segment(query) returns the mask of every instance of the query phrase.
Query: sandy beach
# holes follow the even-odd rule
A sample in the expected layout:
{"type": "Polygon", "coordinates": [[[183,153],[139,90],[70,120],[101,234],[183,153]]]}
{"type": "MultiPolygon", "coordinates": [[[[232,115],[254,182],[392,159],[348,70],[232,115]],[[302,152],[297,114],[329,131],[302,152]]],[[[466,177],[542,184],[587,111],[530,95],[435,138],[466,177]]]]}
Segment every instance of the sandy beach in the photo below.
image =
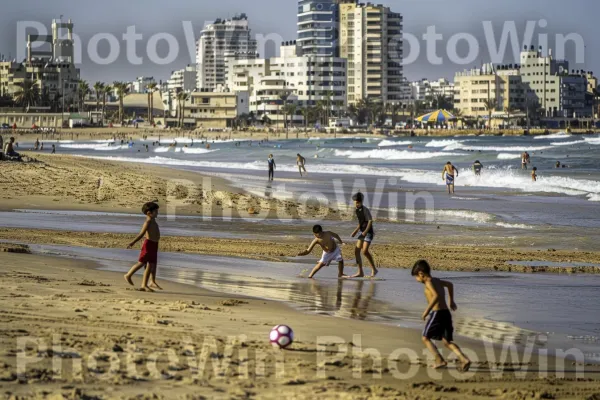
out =
{"type": "Polygon", "coordinates": [[[440,373],[427,368],[419,333],[414,330],[300,313],[278,303],[218,294],[191,286],[165,282],[161,293],[141,293],[129,288],[120,274],[95,270],[93,264],[76,260],[34,255],[0,252],[1,274],[4,288],[0,316],[1,325],[0,388],[5,398],[99,399],[178,398],[185,399],[280,398],[283,392],[286,398],[361,399],[392,398],[400,399],[435,398],[462,399],[500,398],[507,399],[561,398],[570,399],[593,399],[600,394],[598,367],[577,365],[569,361],[534,356],[528,363],[510,361],[497,350],[492,363],[489,351],[481,343],[465,341],[461,344],[473,357],[484,361],[474,363],[471,372],[461,375],[452,362],[449,369],[440,373]],[[296,341],[290,351],[273,350],[266,339],[271,326],[286,322],[295,329],[296,341]],[[540,365],[564,365],[565,374],[540,372],[540,365]],[[381,354],[373,359],[374,349],[381,354]]]}

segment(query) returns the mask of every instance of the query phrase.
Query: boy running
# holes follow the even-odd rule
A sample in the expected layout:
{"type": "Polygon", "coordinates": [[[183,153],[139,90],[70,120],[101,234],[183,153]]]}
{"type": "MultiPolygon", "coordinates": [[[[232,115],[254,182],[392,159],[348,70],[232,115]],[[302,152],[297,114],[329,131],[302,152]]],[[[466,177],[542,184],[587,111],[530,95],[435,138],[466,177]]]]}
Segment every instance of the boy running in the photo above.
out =
{"type": "Polygon", "coordinates": [[[411,274],[415,277],[417,281],[425,285],[424,293],[428,302],[428,305],[422,316],[423,321],[432,313],[422,333],[422,341],[435,358],[434,369],[445,368],[447,363],[439,352],[432,340],[442,340],[444,346],[456,354],[461,362],[459,369],[460,372],[467,372],[471,364],[470,360],[463,354],[461,350],[453,341],[453,329],[452,316],[445,299],[445,288],[448,288],[448,298],[451,310],[455,311],[457,307],[454,301],[454,289],[452,283],[432,277],[430,265],[424,260],[419,260],[414,265],[411,274]]]}
{"type": "Polygon", "coordinates": [[[308,278],[313,279],[314,275],[322,268],[328,266],[333,262],[338,262],[338,278],[342,278],[345,277],[343,273],[344,265],[343,257],[342,256],[340,246],[344,244],[339,235],[333,232],[325,231],[325,233],[320,225],[315,225],[313,228],[313,233],[315,238],[308,249],[298,254],[298,256],[305,256],[311,253],[314,247],[318,245],[322,248],[323,252],[322,257],[310,274],[308,278]],[[339,244],[336,243],[336,239],[339,244]]]}
{"type": "Polygon", "coordinates": [[[364,195],[359,192],[352,197],[356,208],[356,214],[358,221],[358,226],[351,235],[351,237],[355,237],[360,231],[360,234],[357,240],[355,251],[355,256],[358,268],[358,273],[352,276],[352,278],[364,277],[363,264],[361,254],[362,253],[367,259],[372,270],[371,277],[375,277],[378,272],[373,258],[369,250],[374,238],[373,219],[369,209],[363,205],[364,195]]]}
{"type": "Polygon", "coordinates": [[[156,220],[159,208],[158,204],[152,202],[148,202],[142,207],[142,211],[146,216],[146,220],[143,225],[141,231],[135,239],[126,248],[131,249],[143,236],[145,238],[138,262],[130,270],[124,277],[127,282],[133,286],[132,276],[140,269],[145,266],[146,268],[143,277],[141,288],[144,291],[154,292],[148,285],[149,278],[151,281],[151,286],[157,289],[163,290],[156,282],[157,261],[158,255],[158,248],[160,237],[160,230],[156,220]]]}
{"type": "Polygon", "coordinates": [[[298,153],[297,156],[297,164],[301,178],[303,175],[303,171],[305,175],[307,172],[305,168],[306,159],[298,153]]]}
{"type": "Polygon", "coordinates": [[[459,172],[457,168],[449,161],[445,166],[442,173],[442,179],[446,181],[446,184],[448,188],[448,193],[450,194],[454,194],[455,190],[455,171],[456,173],[456,177],[458,177],[459,172]]]}

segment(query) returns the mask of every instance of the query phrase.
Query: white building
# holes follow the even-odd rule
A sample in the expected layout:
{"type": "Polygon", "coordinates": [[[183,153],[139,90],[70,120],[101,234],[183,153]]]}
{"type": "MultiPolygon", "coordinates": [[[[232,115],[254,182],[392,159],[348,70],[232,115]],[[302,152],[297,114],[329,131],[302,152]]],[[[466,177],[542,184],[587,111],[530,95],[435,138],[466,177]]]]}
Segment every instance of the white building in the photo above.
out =
{"type": "Polygon", "coordinates": [[[243,54],[250,58],[256,58],[257,45],[256,40],[252,39],[247,17],[244,13],[240,15],[228,20],[217,19],[213,24],[208,24],[201,33],[200,39],[198,40],[196,57],[197,69],[197,89],[215,90],[219,85],[224,85],[226,80],[226,65],[229,59],[235,58],[243,54]]]}
{"type": "Polygon", "coordinates": [[[137,77],[135,81],[133,81],[130,85],[130,93],[146,93],[147,91],[148,85],[157,83],[153,77],[145,77],[141,76],[143,77],[137,77]]]}
{"type": "Polygon", "coordinates": [[[431,106],[435,99],[442,95],[451,105],[454,101],[455,90],[454,83],[450,82],[446,79],[443,78],[436,81],[430,81],[426,79],[410,83],[411,89],[411,96],[413,101],[419,101],[424,102],[431,106]]]}
{"type": "MultiPolygon", "coordinates": [[[[347,107],[346,72],[347,64],[345,59],[332,57],[298,56],[296,42],[285,42],[280,49],[280,56],[271,59],[231,60],[228,65],[227,88],[235,92],[248,91],[250,98],[250,110],[259,120],[266,116],[270,121],[280,121],[283,117],[283,107],[285,103],[298,105],[298,108],[313,107],[319,103],[330,110],[330,115],[341,116],[347,107]],[[286,100],[282,99],[283,94],[289,96],[286,100]]],[[[295,116],[294,121],[302,121],[302,116],[295,116]]]]}
{"type": "Polygon", "coordinates": [[[298,54],[306,55],[334,57],[339,56],[339,48],[337,44],[338,36],[339,8],[339,0],[298,0],[297,29],[299,50],[298,54]]]}
{"type": "Polygon", "coordinates": [[[179,70],[173,72],[170,78],[167,82],[167,89],[169,92],[188,91],[192,91],[196,89],[197,85],[197,71],[195,66],[188,66],[183,69],[179,70]]]}

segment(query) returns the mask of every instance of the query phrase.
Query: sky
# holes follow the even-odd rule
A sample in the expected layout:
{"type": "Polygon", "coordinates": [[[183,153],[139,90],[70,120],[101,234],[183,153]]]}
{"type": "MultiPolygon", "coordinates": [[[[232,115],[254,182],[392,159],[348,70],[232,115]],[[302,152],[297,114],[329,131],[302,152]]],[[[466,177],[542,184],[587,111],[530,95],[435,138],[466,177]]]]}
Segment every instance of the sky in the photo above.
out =
{"type": "MultiPolygon", "coordinates": [[[[82,47],[80,68],[82,78],[91,82],[133,81],[137,76],[152,76],[159,80],[167,80],[173,71],[195,62],[194,45],[204,24],[219,18],[228,18],[240,13],[247,13],[253,34],[275,39],[262,46],[262,56],[273,56],[279,47],[273,41],[296,39],[297,0],[170,0],[107,0],[99,1],[77,0],[11,0],[0,15],[0,54],[12,59],[25,54],[24,32],[32,32],[22,27],[43,24],[49,31],[52,18],[72,19],[82,47]],[[127,42],[122,38],[130,29],[141,35],[140,40],[127,42]],[[107,36],[113,38],[110,46],[107,36]],[[170,44],[164,37],[172,38],[170,44]]],[[[563,47],[565,58],[571,61],[570,69],[600,72],[600,25],[596,22],[600,11],[600,1],[594,0],[491,0],[379,0],[374,3],[387,5],[404,16],[405,50],[405,76],[410,80],[447,78],[451,80],[456,72],[479,66],[482,62],[515,63],[512,50],[498,55],[500,59],[490,51],[489,41],[499,41],[504,25],[514,24],[521,43],[529,26],[533,44],[537,46],[540,38],[548,37],[548,43],[556,56],[563,47]],[[422,36],[433,27],[442,37],[440,41],[427,43],[422,36]],[[579,37],[580,41],[567,41],[565,46],[556,46],[555,35],[579,37]],[[457,40],[458,34],[464,39],[457,40]]]]}

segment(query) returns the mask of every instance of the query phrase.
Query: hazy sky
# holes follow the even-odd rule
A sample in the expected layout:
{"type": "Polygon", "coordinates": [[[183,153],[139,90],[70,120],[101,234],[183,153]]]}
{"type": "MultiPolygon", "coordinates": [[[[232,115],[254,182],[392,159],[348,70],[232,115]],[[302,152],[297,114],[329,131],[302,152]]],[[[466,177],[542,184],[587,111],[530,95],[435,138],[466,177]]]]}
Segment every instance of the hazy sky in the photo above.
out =
{"type": "MultiPolygon", "coordinates": [[[[64,19],[72,18],[83,46],[82,77],[89,81],[133,80],[137,76],[154,76],[157,80],[168,79],[172,71],[194,62],[187,47],[199,33],[205,22],[243,12],[248,13],[253,34],[272,34],[285,40],[295,40],[297,2],[293,0],[173,0],[169,2],[154,0],[107,0],[97,1],[63,0],[42,1],[38,0],[7,0],[0,15],[0,53],[15,59],[18,50],[24,55],[25,43],[17,43],[18,22],[37,21],[50,28],[51,19],[64,15],[64,19]],[[117,61],[107,65],[99,65],[91,61],[88,50],[91,38],[100,33],[110,34],[117,38],[120,52],[117,61]],[[150,37],[165,32],[175,37],[179,46],[177,57],[165,66],[150,61],[147,48],[150,37]],[[144,36],[137,43],[135,54],[144,61],[128,59],[126,45],[122,37],[130,26],[134,26],[137,33],[144,36]],[[184,25],[190,27],[193,34],[186,37],[184,25]]],[[[399,1],[381,0],[375,2],[385,4],[404,15],[404,32],[419,39],[420,57],[405,68],[405,74],[411,81],[423,78],[453,77],[454,72],[491,61],[484,34],[483,21],[491,21],[498,41],[505,21],[514,21],[519,35],[519,40],[523,40],[527,21],[546,20],[546,28],[535,27],[533,43],[538,45],[538,33],[548,34],[550,47],[554,46],[554,35],[575,33],[582,37],[586,47],[581,56],[584,63],[575,63],[575,44],[568,41],[566,56],[571,62],[571,68],[600,71],[600,27],[597,22],[600,11],[600,2],[596,0],[575,0],[568,2],[561,0],[407,0],[399,1]],[[459,33],[467,33],[477,37],[480,47],[479,51],[468,65],[459,65],[450,61],[446,50],[450,37],[459,33]],[[434,65],[426,55],[426,46],[422,36],[430,25],[444,38],[437,43],[437,55],[442,58],[441,65],[434,65]]],[[[109,57],[109,43],[102,39],[96,47],[99,57],[109,57]]],[[[168,54],[167,41],[158,41],[157,56],[165,58],[168,54]]],[[[467,41],[458,41],[458,56],[467,56],[467,41]]],[[[505,58],[504,63],[514,63],[511,50],[505,58]]],[[[264,53],[271,55],[276,49],[272,43],[264,53]]],[[[405,57],[410,54],[409,46],[405,44],[405,57]]]]}

